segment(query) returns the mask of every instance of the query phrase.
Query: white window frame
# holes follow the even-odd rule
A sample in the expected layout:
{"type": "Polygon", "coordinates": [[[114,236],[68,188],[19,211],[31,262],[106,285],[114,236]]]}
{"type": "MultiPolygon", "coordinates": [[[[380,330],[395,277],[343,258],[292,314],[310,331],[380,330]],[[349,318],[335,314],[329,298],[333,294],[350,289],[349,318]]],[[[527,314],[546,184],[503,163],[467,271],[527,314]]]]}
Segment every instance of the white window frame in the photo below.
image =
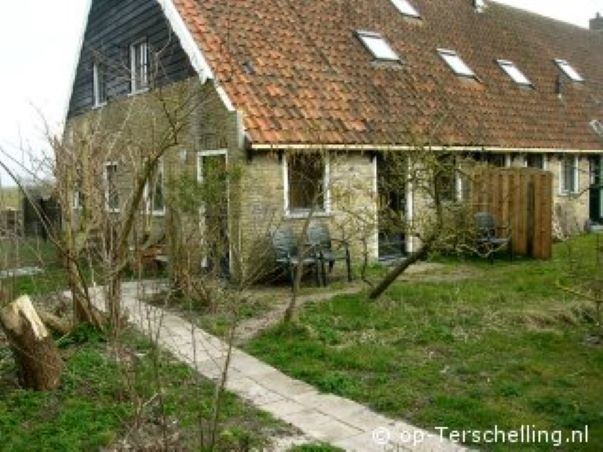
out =
{"type": "MultiPolygon", "coordinates": [[[[106,77],[105,80],[105,99],[102,101],[100,101],[100,73],[99,75],[100,70],[99,63],[95,62],[93,65],[93,108],[101,108],[107,104],[107,95],[106,91],[107,87],[106,82],[106,77]]],[[[106,72],[104,72],[105,78],[106,76],[106,72]]]]}
{"type": "Polygon", "coordinates": [[[574,67],[569,64],[567,60],[561,59],[555,59],[554,61],[557,66],[561,72],[567,76],[571,81],[579,83],[584,82],[584,78],[580,74],[574,67]]]}
{"type": "Polygon", "coordinates": [[[456,51],[450,49],[438,48],[437,51],[440,57],[453,72],[456,76],[467,78],[477,79],[477,75],[473,70],[460,56],[456,51]]]}
{"type": "Polygon", "coordinates": [[[81,196],[81,190],[79,189],[75,189],[74,192],[72,206],[73,210],[78,210],[82,209],[81,196]]]}
{"type": "Polygon", "coordinates": [[[421,16],[417,9],[407,0],[391,0],[391,1],[399,12],[405,16],[417,18],[421,18],[421,16]]]}
{"type": "Polygon", "coordinates": [[[130,95],[133,95],[145,92],[149,90],[149,47],[147,38],[143,38],[133,42],[130,46],[130,54],[131,88],[130,95]],[[140,87],[137,86],[138,77],[137,76],[137,70],[136,51],[138,47],[143,47],[144,51],[140,53],[144,58],[144,64],[140,66],[144,67],[144,86],[140,87]]]}
{"type": "Polygon", "coordinates": [[[119,205],[120,203],[119,194],[119,190],[117,186],[115,188],[118,194],[118,207],[114,208],[110,207],[109,203],[110,197],[110,188],[109,183],[108,172],[107,168],[111,166],[116,166],[116,176],[119,169],[119,163],[116,161],[109,161],[104,163],[104,168],[103,175],[104,181],[105,207],[106,211],[112,213],[119,213],[120,209],[119,205]]]}
{"type": "MultiPolygon", "coordinates": [[[[217,149],[215,150],[205,150],[197,152],[197,160],[196,164],[197,174],[197,183],[203,183],[203,158],[215,156],[224,156],[226,165],[228,165],[229,160],[228,149],[217,149]]],[[[204,230],[205,224],[205,219],[204,215],[205,211],[205,205],[201,204],[199,207],[199,226],[200,230],[204,230]]],[[[230,204],[230,180],[227,180],[227,215],[230,226],[231,207],[230,204]]],[[[233,243],[231,239],[229,246],[229,260],[232,270],[233,256],[233,243]]],[[[207,268],[209,264],[208,257],[204,256],[201,263],[201,268],[207,268]]]]}
{"type": "Polygon", "coordinates": [[[512,160],[513,162],[512,154],[510,153],[505,153],[504,156],[505,161],[504,168],[508,168],[512,167],[512,160]]]}
{"type": "Polygon", "coordinates": [[[532,87],[533,85],[529,78],[519,68],[513,61],[501,59],[498,59],[497,62],[499,66],[508,77],[516,84],[520,86],[528,87],[532,87]]]}
{"type": "Polygon", "coordinates": [[[580,188],[579,167],[579,157],[576,155],[565,155],[560,157],[559,164],[559,194],[563,196],[567,196],[578,193],[580,188]],[[564,168],[564,163],[567,161],[573,161],[574,175],[573,187],[565,187],[564,168]]]}
{"type": "Polygon", "coordinates": [[[165,175],[164,168],[163,159],[159,159],[156,169],[157,173],[161,174],[161,181],[162,189],[164,196],[164,204],[162,209],[158,210],[154,209],[152,196],[154,192],[153,187],[151,187],[151,183],[155,181],[152,179],[148,180],[145,185],[144,192],[145,205],[146,213],[155,216],[165,216],[166,212],[165,193],[165,181],[164,177],[165,175]]]}
{"type": "Polygon", "coordinates": [[[324,190],[324,205],[322,209],[316,209],[312,212],[311,209],[301,209],[291,210],[289,196],[290,189],[289,184],[289,172],[288,155],[285,151],[282,158],[282,166],[284,201],[284,209],[285,217],[291,219],[300,218],[308,218],[311,212],[313,217],[327,217],[332,214],[331,203],[331,189],[330,185],[331,181],[331,164],[329,155],[319,155],[319,157],[324,159],[323,192],[324,190]]]}
{"type": "Polygon", "coordinates": [[[364,46],[377,61],[400,62],[400,57],[387,40],[379,33],[362,30],[357,30],[356,33],[359,39],[364,46]],[[372,44],[376,41],[382,47],[378,49],[372,44]],[[385,53],[380,53],[381,50],[385,53]]]}

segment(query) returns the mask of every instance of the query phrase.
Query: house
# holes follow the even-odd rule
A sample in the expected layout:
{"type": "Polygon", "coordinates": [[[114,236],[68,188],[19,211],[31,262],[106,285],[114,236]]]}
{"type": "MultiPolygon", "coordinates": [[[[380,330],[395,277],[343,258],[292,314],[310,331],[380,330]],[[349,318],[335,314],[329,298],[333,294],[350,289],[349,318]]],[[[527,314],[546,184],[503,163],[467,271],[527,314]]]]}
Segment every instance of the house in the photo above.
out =
{"type": "MultiPolygon", "coordinates": [[[[602,221],[603,191],[595,185],[603,174],[603,27],[599,15],[591,21],[591,31],[492,2],[465,0],[92,0],[68,112],[69,127],[75,128],[100,115],[122,115],[159,87],[168,88],[185,84],[203,93],[204,99],[188,128],[177,160],[204,178],[204,168],[236,162],[244,168],[236,186],[224,191],[228,248],[242,250],[266,227],[267,219],[299,224],[310,212],[343,230],[349,222],[349,213],[361,210],[379,222],[377,200],[384,197],[409,219],[418,213],[411,187],[400,187],[397,193],[379,193],[381,179],[389,173],[382,152],[403,153],[419,145],[450,154],[473,156],[499,166],[533,166],[553,171],[556,217],[568,231],[580,231],[587,220],[602,221]],[[344,197],[334,196],[344,185],[352,192],[344,197]]],[[[371,258],[397,251],[413,252],[413,237],[388,237],[377,228],[369,234],[367,245],[371,258]]],[[[119,177],[122,167],[116,162],[106,162],[106,179],[119,177]]],[[[113,196],[110,208],[119,210],[119,196],[113,196]]],[[[161,220],[165,205],[152,209],[161,220]]],[[[127,177],[119,190],[128,191],[127,177]]]]}

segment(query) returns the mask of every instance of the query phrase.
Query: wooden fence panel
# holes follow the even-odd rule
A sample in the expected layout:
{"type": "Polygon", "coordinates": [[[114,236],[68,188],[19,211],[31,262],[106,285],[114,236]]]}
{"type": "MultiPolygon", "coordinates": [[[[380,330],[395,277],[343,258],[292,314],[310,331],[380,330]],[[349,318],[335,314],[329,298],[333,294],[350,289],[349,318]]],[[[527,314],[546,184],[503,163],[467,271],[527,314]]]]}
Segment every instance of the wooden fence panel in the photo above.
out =
{"type": "Polygon", "coordinates": [[[530,256],[541,259],[550,259],[552,251],[553,176],[550,172],[529,168],[490,168],[481,170],[474,175],[473,185],[471,198],[475,212],[484,211],[490,212],[496,219],[500,226],[510,229],[514,254],[530,256]]]}

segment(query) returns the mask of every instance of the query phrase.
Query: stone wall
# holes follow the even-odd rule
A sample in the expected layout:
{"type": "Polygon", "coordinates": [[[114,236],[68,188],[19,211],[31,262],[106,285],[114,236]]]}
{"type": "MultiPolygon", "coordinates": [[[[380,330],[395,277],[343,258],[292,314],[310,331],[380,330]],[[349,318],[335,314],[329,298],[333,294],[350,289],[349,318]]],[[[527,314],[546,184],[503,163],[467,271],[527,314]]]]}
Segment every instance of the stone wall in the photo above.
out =
{"type": "MultiPolygon", "coordinates": [[[[232,175],[229,192],[230,239],[232,251],[233,272],[239,273],[253,267],[270,252],[269,233],[282,224],[288,224],[300,232],[307,218],[288,215],[285,211],[285,184],[284,161],[287,151],[249,152],[245,150],[240,115],[226,110],[212,83],[203,86],[194,78],[162,90],[163,99],[172,107],[189,102],[190,108],[177,143],[170,147],[163,160],[167,186],[187,177],[196,181],[198,152],[206,150],[226,150],[232,175]]],[[[333,237],[350,240],[354,260],[359,263],[366,249],[370,259],[375,260],[378,255],[376,158],[368,152],[327,152],[330,170],[329,183],[330,211],[325,214],[316,214],[313,220],[328,222],[333,237]]],[[[119,189],[122,202],[131,196],[135,172],[129,164],[125,149],[154,147],[165,128],[161,118],[161,103],[154,92],[112,102],[103,108],[71,119],[67,130],[78,131],[78,134],[94,133],[100,121],[104,130],[109,131],[112,138],[109,159],[120,161],[119,189]]],[[[588,159],[583,156],[579,158],[580,192],[574,196],[562,195],[559,191],[560,156],[552,154],[546,158],[547,167],[555,176],[555,209],[560,227],[567,234],[580,232],[588,216],[588,159]]],[[[156,237],[165,236],[166,224],[172,218],[169,204],[165,215],[141,216],[141,229],[156,237]]],[[[203,232],[199,226],[198,216],[191,215],[176,220],[192,246],[203,241],[203,232]]],[[[412,198],[416,218],[429,214],[429,201],[420,193],[415,193],[412,198]]],[[[511,166],[524,166],[525,156],[515,152],[510,159],[511,166]]]]}
{"type": "MultiPolygon", "coordinates": [[[[84,188],[87,193],[102,186],[102,166],[105,161],[118,162],[117,188],[122,206],[132,198],[136,178],[141,174],[143,158],[165,148],[162,160],[164,175],[164,191],[167,195],[165,214],[145,213],[143,209],[137,220],[135,241],[140,242],[168,242],[174,238],[173,230],[168,230],[168,224],[178,226],[180,238],[188,243],[188,251],[201,246],[203,235],[200,225],[198,211],[191,215],[176,215],[169,192],[185,180],[196,181],[198,152],[206,150],[225,150],[233,166],[240,163],[240,146],[239,119],[236,113],[227,111],[211,82],[201,86],[197,77],[165,88],[113,101],[102,108],[70,119],[66,132],[66,139],[77,149],[84,150],[82,160],[86,160],[86,165],[96,165],[96,178],[91,181],[99,186],[84,188]],[[180,131],[172,144],[165,141],[168,131],[168,123],[165,109],[178,118],[180,131]],[[85,142],[95,143],[91,146],[98,149],[97,157],[85,142]]],[[[235,217],[239,213],[236,185],[231,192],[231,214],[235,217]]],[[[233,228],[231,236],[238,237],[237,221],[230,221],[233,228]]],[[[202,261],[200,249],[193,258],[197,263],[202,261]]],[[[122,212],[113,212],[112,216],[117,219],[122,212]]]]}
{"type": "Polygon", "coordinates": [[[371,259],[376,258],[377,252],[375,225],[376,218],[375,165],[373,160],[368,154],[352,153],[328,153],[330,210],[325,213],[314,212],[311,217],[288,214],[285,210],[285,182],[284,164],[285,154],[281,152],[255,153],[250,161],[243,165],[241,184],[241,247],[248,252],[247,260],[252,261],[270,248],[269,234],[280,225],[288,225],[300,234],[308,220],[328,223],[333,238],[349,240],[354,260],[359,261],[364,251],[363,239],[367,239],[368,251],[371,259]]]}
{"type": "Polygon", "coordinates": [[[562,155],[552,155],[548,157],[548,164],[547,169],[553,173],[554,207],[554,220],[557,230],[564,236],[578,234],[584,231],[585,224],[589,218],[589,187],[590,183],[589,170],[589,162],[587,156],[578,156],[578,182],[579,188],[575,193],[567,194],[561,193],[560,186],[561,167],[562,155]]]}

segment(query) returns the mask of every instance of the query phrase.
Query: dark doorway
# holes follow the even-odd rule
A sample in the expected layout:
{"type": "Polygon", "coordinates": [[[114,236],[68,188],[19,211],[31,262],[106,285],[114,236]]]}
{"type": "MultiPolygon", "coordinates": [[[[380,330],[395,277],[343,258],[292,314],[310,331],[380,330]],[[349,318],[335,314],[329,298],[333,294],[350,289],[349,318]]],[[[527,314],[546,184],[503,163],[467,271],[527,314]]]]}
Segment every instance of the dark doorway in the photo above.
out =
{"type": "Polygon", "coordinates": [[[406,226],[405,222],[406,200],[407,161],[398,155],[391,156],[378,154],[377,159],[378,201],[378,254],[380,260],[398,259],[406,255],[406,226]]]}
{"type": "Polygon", "coordinates": [[[202,266],[208,271],[214,272],[222,276],[227,276],[230,272],[230,248],[228,215],[229,213],[227,157],[224,151],[207,151],[199,154],[198,169],[202,192],[201,220],[204,233],[204,245],[202,266]]]}
{"type": "Polygon", "coordinates": [[[590,174],[591,172],[590,180],[591,184],[590,193],[590,219],[595,222],[599,223],[603,223],[603,156],[592,156],[590,159],[590,174]]]}

